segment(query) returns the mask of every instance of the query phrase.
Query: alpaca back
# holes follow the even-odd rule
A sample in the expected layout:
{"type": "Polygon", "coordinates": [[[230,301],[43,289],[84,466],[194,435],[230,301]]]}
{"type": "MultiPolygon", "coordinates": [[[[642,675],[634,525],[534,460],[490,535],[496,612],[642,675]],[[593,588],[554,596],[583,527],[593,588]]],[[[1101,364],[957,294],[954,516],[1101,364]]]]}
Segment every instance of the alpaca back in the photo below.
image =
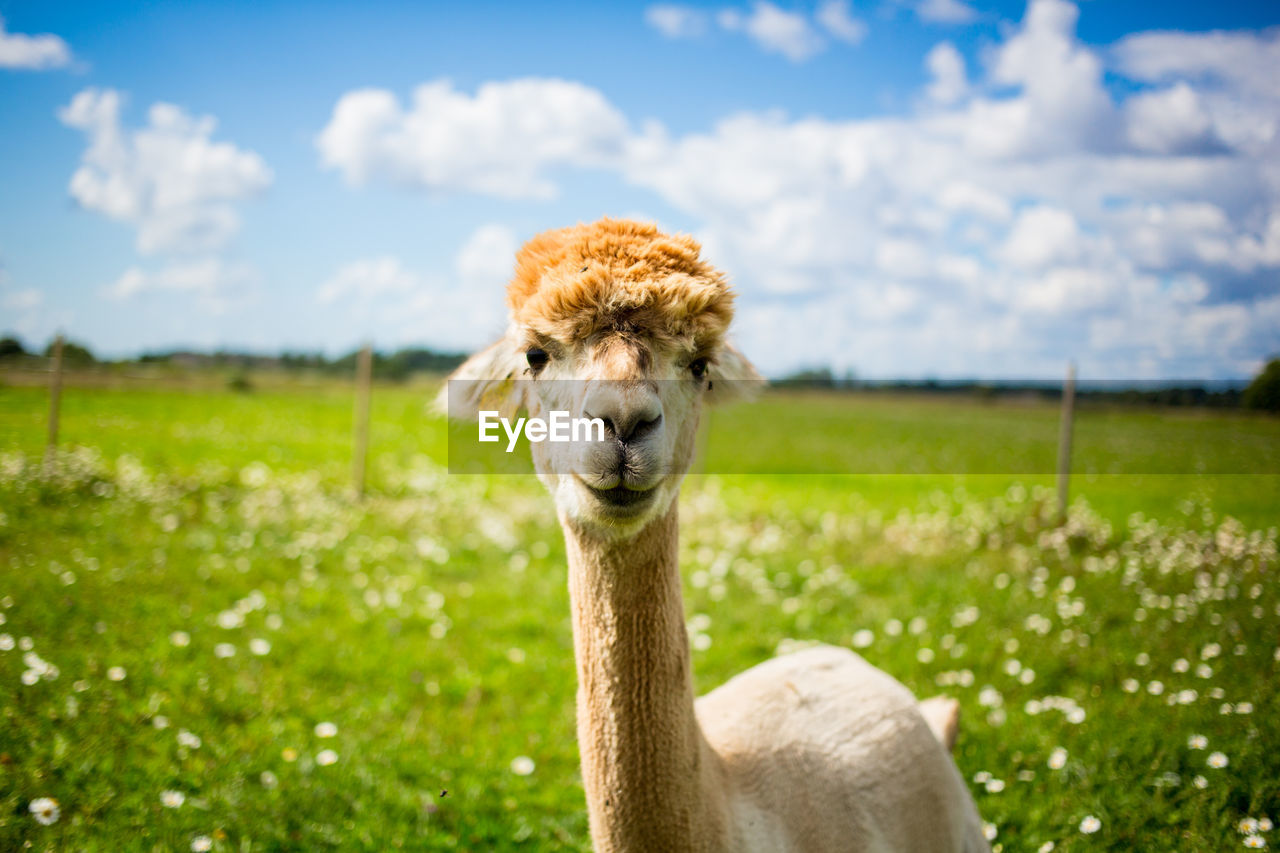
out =
{"type": "Polygon", "coordinates": [[[923,718],[914,697],[903,685],[846,649],[823,646],[769,660],[743,673],[697,701],[696,711],[706,740],[723,763],[732,830],[731,850],[812,853],[831,851],[926,851],[972,853],[989,850],[973,800],[951,757],[923,718]]]}

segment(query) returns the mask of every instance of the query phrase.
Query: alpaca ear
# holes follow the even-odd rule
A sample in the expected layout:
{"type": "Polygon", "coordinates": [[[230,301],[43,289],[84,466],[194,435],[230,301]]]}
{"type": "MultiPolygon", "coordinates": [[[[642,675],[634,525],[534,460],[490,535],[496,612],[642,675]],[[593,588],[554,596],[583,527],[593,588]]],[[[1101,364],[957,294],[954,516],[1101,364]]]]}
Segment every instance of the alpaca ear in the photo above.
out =
{"type": "Polygon", "coordinates": [[[708,402],[716,404],[754,398],[768,383],[759,374],[751,363],[734,346],[725,343],[708,368],[709,386],[707,397],[708,402]]]}
{"type": "Polygon", "coordinates": [[[524,354],[505,336],[495,343],[471,356],[451,374],[437,396],[435,406],[439,412],[451,418],[467,420],[477,418],[480,410],[497,410],[504,417],[513,416],[524,404],[522,382],[517,381],[525,367],[524,354]]]}

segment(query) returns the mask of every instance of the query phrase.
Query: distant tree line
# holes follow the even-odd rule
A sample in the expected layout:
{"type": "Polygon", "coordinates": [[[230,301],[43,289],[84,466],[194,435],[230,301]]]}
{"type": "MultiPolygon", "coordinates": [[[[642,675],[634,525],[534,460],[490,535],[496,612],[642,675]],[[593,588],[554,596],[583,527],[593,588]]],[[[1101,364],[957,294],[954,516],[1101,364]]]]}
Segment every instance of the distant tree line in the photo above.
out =
{"type": "MultiPolygon", "coordinates": [[[[1280,412],[1280,357],[1272,358],[1246,388],[1214,388],[1195,384],[1137,388],[1119,382],[1113,387],[1093,383],[1076,389],[1078,399],[1127,404],[1235,408],[1280,412]]],[[[1029,382],[986,382],[978,380],[863,380],[850,370],[839,376],[828,367],[801,369],[771,383],[775,387],[793,389],[845,390],[955,394],[987,398],[1039,396],[1050,400],[1061,396],[1061,387],[1055,383],[1029,382]]],[[[278,355],[264,355],[222,350],[207,353],[185,350],[147,352],[138,358],[136,363],[167,364],[189,368],[233,368],[241,371],[258,370],[305,371],[337,375],[354,373],[358,350],[331,359],[321,353],[286,351],[278,355]]],[[[378,379],[401,381],[416,373],[447,373],[462,363],[467,355],[418,347],[373,354],[372,374],[378,379]]],[[[0,362],[52,356],[52,342],[40,353],[28,351],[18,338],[10,335],[0,337],[0,362]]],[[[63,359],[68,366],[84,366],[98,363],[93,353],[84,345],[69,340],[64,342],[63,359]]]]}
{"type": "MultiPolygon", "coordinates": [[[[1136,405],[1187,406],[1215,408],[1242,408],[1280,413],[1280,358],[1273,358],[1246,388],[1211,387],[1201,384],[1165,384],[1149,387],[1135,387],[1130,383],[1092,383],[1076,389],[1076,399],[1136,405]]],[[[962,395],[993,399],[1004,397],[1038,397],[1057,400],[1062,394],[1061,386],[1057,382],[957,380],[861,380],[851,371],[839,376],[827,367],[801,369],[771,383],[775,388],[843,391],[903,392],[962,395]]]]}
{"type": "MultiPolygon", "coordinates": [[[[188,369],[227,368],[243,371],[264,370],[306,371],[329,374],[352,374],[355,369],[357,350],[332,359],[319,352],[285,352],[276,356],[224,350],[205,352],[180,349],[146,352],[135,360],[100,362],[88,348],[68,339],[63,345],[63,361],[69,366],[84,366],[94,364],[140,364],[171,365],[188,369]]],[[[372,372],[376,378],[398,381],[420,372],[444,373],[452,370],[465,360],[467,354],[436,351],[432,349],[411,347],[388,352],[373,352],[372,372]]],[[[15,336],[0,337],[0,360],[28,360],[52,355],[52,342],[42,352],[30,351],[15,336]]]]}

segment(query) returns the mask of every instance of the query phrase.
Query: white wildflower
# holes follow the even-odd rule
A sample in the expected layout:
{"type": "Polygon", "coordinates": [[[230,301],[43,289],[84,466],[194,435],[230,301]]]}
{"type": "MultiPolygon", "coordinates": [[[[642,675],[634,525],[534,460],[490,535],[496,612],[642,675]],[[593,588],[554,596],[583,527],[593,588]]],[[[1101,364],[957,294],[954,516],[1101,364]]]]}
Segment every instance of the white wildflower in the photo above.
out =
{"type": "Polygon", "coordinates": [[[43,797],[32,800],[27,807],[38,823],[44,825],[50,825],[58,821],[60,817],[60,808],[57,800],[47,797],[43,797]]]}

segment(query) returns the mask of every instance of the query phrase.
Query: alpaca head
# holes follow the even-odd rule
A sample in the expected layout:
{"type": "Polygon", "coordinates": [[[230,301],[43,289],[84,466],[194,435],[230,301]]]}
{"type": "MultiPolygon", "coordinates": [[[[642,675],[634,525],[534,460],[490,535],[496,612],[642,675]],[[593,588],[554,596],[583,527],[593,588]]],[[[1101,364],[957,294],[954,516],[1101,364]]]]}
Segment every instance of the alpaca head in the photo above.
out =
{"type": "Polygon", "coordinates": [[[451,415],[467,417],[481,409],[526,410],[531,418],[562,410],[572,417],[598,418],[605,423],[605,441],[532,444],[535,466],[564,518],[606,536],[627,537],[667,511],[690,464],[702,403],[725,399],[761,382],[753,367],[726,341],[734,297],[722,273],[700,259],[700,247],[691,237],[664,235],[651,225],[609,219],[541,234],[521,248],[507,296],[511,320],[505,336],[464,363],[451,378],[460,393],[449,392],[451,415]]]}

